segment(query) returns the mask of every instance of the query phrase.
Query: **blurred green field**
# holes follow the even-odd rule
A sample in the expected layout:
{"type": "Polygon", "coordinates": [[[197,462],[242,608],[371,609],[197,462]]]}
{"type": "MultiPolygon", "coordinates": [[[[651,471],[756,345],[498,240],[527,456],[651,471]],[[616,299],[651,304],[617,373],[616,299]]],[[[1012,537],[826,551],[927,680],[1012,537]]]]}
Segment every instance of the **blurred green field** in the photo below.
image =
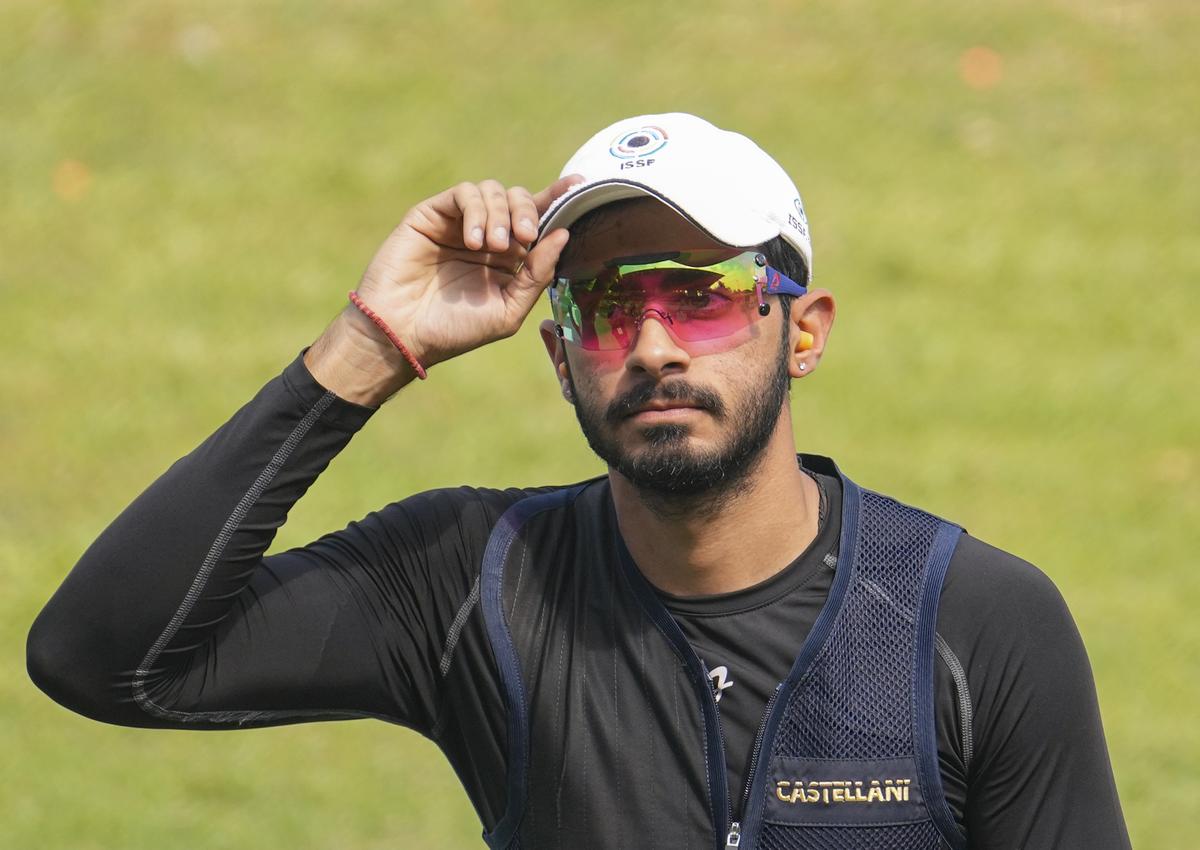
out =
{"type": "MultiPolygon", "coordinates": [[[[1120,792],[1136,847],[1191,849],[1200,817],[1200,572],[1196,566],[1200,529],[1200,239],[1200,9],[1191,0],[1006,2],[695,2],[674,12],[635,2],[141,2],[117,4],[7,0],[0,8],[0,450],[0,848],[165,848],[327,850],[481,846],[476,818],[436,749],[411,732],[369,720],[223,734],[121,730],[71,715],[37,691],[24,673],[24,639],[31,620],[90,541],[153,478],[212,431],[322,331],[384,237],[411,203],[463,178],[543,186],[582,140],[620,116],[681,108],[751,135],[784,164],[802,189],[814,230],[817,280],[839,297],[838,327],[821,371],[793,392],[800,447],[834,456],[856,480],[960,521],[977,535],[1039,564],[1064,591],[1090,649],[1120,792]]],[[[296,508],[274,548],[299,544],[412,491],[453,484],[522,485],[573,481],[600,471],[559,396],[532,326],[514,338],[442,366],[383,409],[296,508]]]]}

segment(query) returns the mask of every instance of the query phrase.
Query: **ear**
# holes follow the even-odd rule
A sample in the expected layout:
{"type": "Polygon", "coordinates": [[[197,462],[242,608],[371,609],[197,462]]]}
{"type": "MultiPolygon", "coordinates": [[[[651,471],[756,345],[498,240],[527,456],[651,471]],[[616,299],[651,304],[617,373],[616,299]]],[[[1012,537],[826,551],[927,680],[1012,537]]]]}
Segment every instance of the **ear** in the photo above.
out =
{"type": "Polygon", "coordinates": [[[552,319],[545,319],[539,325],[539,332],[551,361],[564,398],[573,404],[573,399],[570,388],[569,367],[564,343],[557,333],[557,325],[552,319]]]}
{"type": "Polygon", "coordinates": [[[812,373],[819,364],[835,318],[836,306],[832,294],[826,289],[812,289],[805,295],[794,300],[791,306],[789,331],[790,335],[791,359],[788,373],[794,378],[800,378],[812,373]]]}

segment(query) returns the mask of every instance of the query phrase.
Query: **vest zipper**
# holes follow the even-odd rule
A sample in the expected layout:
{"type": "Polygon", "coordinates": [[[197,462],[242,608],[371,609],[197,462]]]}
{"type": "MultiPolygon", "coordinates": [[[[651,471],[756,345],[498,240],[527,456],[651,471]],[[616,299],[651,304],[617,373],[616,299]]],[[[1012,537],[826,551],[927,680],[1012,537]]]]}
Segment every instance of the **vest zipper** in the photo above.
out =
{"type": "Polygon", "coordinates": [[[742,798],[741,811],[741,817],[745,818],[747,807],[754,782],[759,757],[762,746],[766,728],[775,702],[782,687],[782,681],[776,687],[769,699],[761,718],[748,767],[747,776],[742,798]]]}
{"type": "MultiPolygon", "coordinates": [[[[768,720],[777,697],[782,687],[780,682],[772,693],[761,717],[748,767],[747,777],[742,796],[739,814],[744,818],[755,776],[758,759],[762,746],[768,720]]],[[[712,698],[717,710],[718,723],[717,729],[721,747],[722,761],[721,768],[726,792],[727,814],[729,825],[725,846],[726,850],[741,847],[741,821],[734,819],[733,796],[728,786],[727,769],[725,762],[725,742],[721,725],[719,706],[714,692],[712,698]]],[[[711,683],[707,665],[701,661],[706,676],[711,683]]]]}
{"type": "Polygon", "coordinates": [[[729,829],[726,840],[726,850],[732,847],[737,847],[740,842],[740,824],[734,821],[733,800],[731,791],[729,787],[726,755],[726,746],[722,726],[720,722],[720,711],[713,685],[713,681],[706,663],[696,654],[705,678],[705,683],[715,711],[717,736],[719,744],[718,758],[719,780],[726,804],[726,812],[729,829]]]}

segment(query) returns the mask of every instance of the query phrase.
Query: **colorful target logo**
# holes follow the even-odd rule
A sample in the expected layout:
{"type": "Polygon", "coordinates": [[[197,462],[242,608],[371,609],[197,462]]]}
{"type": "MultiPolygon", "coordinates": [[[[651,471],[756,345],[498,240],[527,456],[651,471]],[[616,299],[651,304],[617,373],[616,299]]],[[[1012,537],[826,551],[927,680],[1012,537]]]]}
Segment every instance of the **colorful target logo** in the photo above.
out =
{"type": "Polygon", "coordinates": [[[651,155],[659,151],[667,144],[668,138],[666,131],[659,127],[651,125],[646,125],[624,133],[615,138],[610,145],[610,155],[620,159],[633,159],[651,155]]]}

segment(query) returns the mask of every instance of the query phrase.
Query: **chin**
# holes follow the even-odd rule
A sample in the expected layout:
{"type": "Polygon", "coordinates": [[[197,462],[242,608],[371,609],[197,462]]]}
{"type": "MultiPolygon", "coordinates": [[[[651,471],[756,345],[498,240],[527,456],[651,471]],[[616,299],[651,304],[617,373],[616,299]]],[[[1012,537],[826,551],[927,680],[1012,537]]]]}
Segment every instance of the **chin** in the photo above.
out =
{"type": "Polygon", "coordinates": [[[652,447],[675,447],[682,448],[688,444],[693,434],[691,428],[685,425],[673,424],[656,424],[645,426],[635,426],[644,441],[652,447]]]}

